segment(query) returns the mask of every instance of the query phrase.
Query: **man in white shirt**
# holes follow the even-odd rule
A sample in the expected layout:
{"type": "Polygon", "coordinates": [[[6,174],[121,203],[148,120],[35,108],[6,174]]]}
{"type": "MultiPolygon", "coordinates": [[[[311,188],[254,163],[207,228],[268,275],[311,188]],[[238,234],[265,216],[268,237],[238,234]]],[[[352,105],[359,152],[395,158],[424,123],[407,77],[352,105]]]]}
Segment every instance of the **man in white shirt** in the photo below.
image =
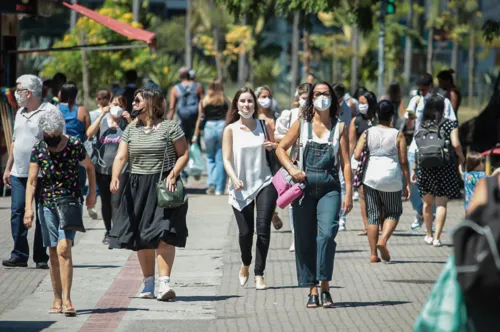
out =
{"type": "MultiPolygon", "coordinates": [[[[417,82],[417,86],[419,93],[410,100],[405,115],[408,124],[410,122],[414,122],[414,136],[420,128],[426,101],[432,94],[432,91],[434,87],[432,74],[424,73],[419,78],[417,82]]],[[[416,213],[416,216],[414,222],[411,226],[411,230],[416,230],[420,228],[423,223],[423,218],[422,214],[423,204],[422,198],[419,196],[418,185],[414,184],[411,184],[411,194],[410,199],[412,206],[416,213]]],[[[413,140],[408,149],[408,160],[410,167],[410,173],[413,173],[413,165],[415,161],[415,155],[417,147],[415,140],[413,140]]],[[[444,117],[453,121],[457,121],[456,115],[449,99],[445,98],[445,104],[444,117]]]]}
{"type": "MultiPolygon", "coordinates": [[[[11,187],[11,228],[14,246],[9,259],[3,261],[2,265],[8,267],[27,267],[29,255],[29,247],[27,238],[28,230],[24,225],[25,203],[25,195],[32,149],[33,145],[43,137],[38,125],[40,116],[44,111],[57,108],[50,103],[42,102],[42,80],[33,75],[22,75],[17,80],[17,88],[15,93],[16,101],[21,108],[17,111],[14,126],[13,141],[3,177],[4,184],[11,187]]],[[[33,251],[33,259],[36,264],[36,268],[48,269],[48,256],[42,242],[41,228],[37,210],[42,186],[40,182],[36,187],[35,202],[36,224],[33,251]]]]}

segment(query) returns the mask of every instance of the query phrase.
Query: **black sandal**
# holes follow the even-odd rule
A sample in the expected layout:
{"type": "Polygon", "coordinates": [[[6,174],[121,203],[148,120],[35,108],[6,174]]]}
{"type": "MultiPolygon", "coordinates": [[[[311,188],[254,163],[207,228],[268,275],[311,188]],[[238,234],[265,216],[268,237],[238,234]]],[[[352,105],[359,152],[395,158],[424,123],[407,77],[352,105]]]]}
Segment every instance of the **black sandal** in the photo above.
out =
{"type": "Polygon", "coordinates": [[[316,294],[309,294],[309,298],[307,303],[306,306],[308,308],[317,308],[320,306],[319,299],[318,295],[316,294]]]}
{"type": "Polygon", "coordinates": [[[329,291],[323,291],[321,292],[321,296],[322,304],[323,308],[333,308],[334,306],[334,304],[331,295],[329,291]]]}

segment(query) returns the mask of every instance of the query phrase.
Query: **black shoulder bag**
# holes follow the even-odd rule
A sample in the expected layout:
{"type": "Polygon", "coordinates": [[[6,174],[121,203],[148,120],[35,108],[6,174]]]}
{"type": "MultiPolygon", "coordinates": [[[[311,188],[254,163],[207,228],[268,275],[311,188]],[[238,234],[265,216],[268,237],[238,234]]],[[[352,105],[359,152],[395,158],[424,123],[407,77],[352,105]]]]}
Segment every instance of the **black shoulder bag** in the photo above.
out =
{"type": "MultiPolygon", "coordinates": [[[[282,166],[276,154],[276,150],[269,151],[265,150],[266,154],[266,159],[268,163],[271,170],[272,175],[274,175],[279,171],[282,166]]],[[[265,122],[264,120],[259,120],[260,123],[263,129],[265,136],[266,139],[270,141],[270,139],[265,122]]]]}

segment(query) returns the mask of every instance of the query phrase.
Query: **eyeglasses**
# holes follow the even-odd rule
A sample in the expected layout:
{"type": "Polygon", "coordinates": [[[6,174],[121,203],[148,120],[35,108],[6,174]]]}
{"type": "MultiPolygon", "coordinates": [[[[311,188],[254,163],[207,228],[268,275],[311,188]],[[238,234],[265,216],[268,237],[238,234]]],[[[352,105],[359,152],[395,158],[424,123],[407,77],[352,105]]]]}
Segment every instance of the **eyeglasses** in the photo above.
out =
{"type": "Polygon", "coordinates": [[[137,104],[142,102],[143,101],[138,98],[136,98],[133,100],[135,101],[133,102],[137,104]]]}

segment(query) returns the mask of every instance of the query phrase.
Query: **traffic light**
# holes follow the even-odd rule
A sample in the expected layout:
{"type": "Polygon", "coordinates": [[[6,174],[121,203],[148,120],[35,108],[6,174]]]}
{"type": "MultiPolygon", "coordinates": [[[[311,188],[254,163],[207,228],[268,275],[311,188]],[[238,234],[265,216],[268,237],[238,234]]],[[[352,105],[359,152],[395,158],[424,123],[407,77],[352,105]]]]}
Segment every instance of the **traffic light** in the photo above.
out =
{"type": "Polygon", "coordinates": [[[396,12],[396,3],[395,5],[396,0],[385,0],[387,1],[386,10],[386,14],[388,15],[395,14],[396,12]]]}

